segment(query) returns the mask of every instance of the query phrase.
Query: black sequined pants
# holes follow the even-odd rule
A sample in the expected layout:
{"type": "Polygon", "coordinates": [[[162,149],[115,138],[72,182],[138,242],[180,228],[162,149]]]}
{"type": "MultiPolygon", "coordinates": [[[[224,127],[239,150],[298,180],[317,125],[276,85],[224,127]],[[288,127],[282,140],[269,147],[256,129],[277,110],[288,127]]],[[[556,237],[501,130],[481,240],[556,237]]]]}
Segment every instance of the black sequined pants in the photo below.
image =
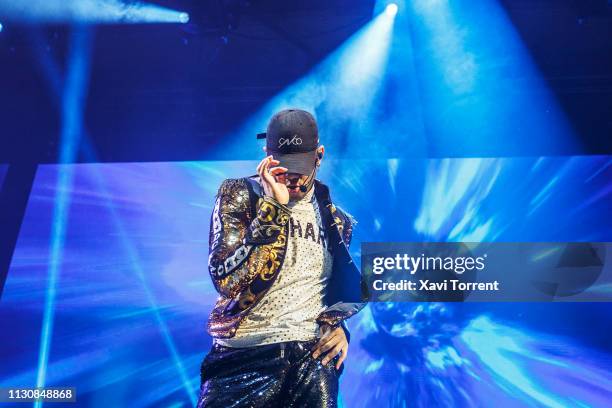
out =
{"type": "Polygon", "coordinates": [[[321,364],[322,356],[314,359],[310,351],[317,341],[306,342],[295,341],[245,348],[233,348],[217,345],[213,346],[201,365],[201,384],[198,408],[263,407],[280,407],[285,408],[298,407],[310,408],[337,407],[338,387],[338,380],[343,367],[336,371],[337,356],[325,365],[321,364]]]}

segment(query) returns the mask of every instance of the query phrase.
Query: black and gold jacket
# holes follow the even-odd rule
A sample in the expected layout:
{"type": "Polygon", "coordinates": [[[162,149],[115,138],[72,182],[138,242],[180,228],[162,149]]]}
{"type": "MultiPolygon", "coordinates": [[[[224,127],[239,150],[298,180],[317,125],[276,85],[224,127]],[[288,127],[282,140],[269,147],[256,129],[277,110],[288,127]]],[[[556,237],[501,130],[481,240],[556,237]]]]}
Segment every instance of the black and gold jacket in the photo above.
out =
{"type": "MultiPolygon", "coordinates": [[[[220,295],[209,317],[208,333],[215,338],[230,338],[234,336],[241,322],[255,304],[263,298],[281,270],[287,249],[288,240],[290,211],[288,207],[279,203],[273,198],[264,195],[261,186],[255,178],[225,179],[218,191],[210,225],[209,272],[215,287],[220,295]]],[[[360,272],[352,260],[348,250],[350,244],[354,222],[351,216],[341,210],[331,202],[328,187],[315,179],[315,195],[327,233],[333,258],[332,274],[328,284],[325,299],[326,308],[317,318],[317,323],[338,326],[346,319],[358,312],[365,305],[361,291],[360,272]]]]}

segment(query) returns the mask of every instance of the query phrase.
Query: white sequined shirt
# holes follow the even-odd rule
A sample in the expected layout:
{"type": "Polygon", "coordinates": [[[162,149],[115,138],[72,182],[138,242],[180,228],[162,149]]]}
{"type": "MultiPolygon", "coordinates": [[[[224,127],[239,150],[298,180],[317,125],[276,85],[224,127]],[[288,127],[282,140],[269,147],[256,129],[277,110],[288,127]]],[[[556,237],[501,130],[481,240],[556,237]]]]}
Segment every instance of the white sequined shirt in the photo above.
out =
{"type": "Polygon", "coordinates": [[[315,319],[325,307],[324,302],[325,289],[331,274],[333,258],[328,249],[328,241],[316,200],[313,186],[303,199],[289,202],[288,206],[291,210],[287,253],[279,274],[268,292],[253,308],[240,325],[234,337],[227,339],[216,339],[215,342],[228,347],[247,347],[296,340],[305,341],[314,339],[318,333],[318,326],[315,319]]]}

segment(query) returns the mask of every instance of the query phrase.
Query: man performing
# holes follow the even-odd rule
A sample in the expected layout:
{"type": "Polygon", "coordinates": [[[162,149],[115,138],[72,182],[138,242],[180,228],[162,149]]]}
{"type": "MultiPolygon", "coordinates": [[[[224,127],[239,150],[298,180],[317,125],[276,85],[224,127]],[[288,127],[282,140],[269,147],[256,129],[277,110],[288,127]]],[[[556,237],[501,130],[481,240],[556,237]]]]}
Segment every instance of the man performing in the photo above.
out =
{"type": "Polygon", "coordinates": [[[213,346],[201,364],[201,386],[198,407],[337,407],[338,382],[348,350],[349,334],[344,321],[359,311],[364,305],[360,285],[360,273],[348,252],[354,220],[332,203],[328,187],[314,178],[324,156],[324,147],[319,145],[318,129],[314,117],[305,110],[290,109],[274,114],[265,132],[267,156],[258,164],[256,176],[225,180],[219,189],[211,219],[209,271],[215,287],[220,295],[209,318],[208,331],[214,339],[213,346]]]}

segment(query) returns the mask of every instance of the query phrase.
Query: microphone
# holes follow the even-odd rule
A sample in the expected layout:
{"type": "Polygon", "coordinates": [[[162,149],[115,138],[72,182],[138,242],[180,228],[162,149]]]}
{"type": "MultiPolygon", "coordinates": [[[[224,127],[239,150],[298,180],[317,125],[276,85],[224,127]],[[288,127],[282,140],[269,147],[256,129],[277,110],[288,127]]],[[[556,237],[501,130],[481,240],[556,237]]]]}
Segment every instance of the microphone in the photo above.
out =
{"type": "MultiPolygon", "coordinates": [[[[316,167],[316,164],[312,171],[307,180],[308,180],[306,183],[300,186],[299,187],[300,191],[304,193],[308,191],[310,189],[311,185],[314,180],[314,176],[317,165],[316,167]]],[[[319,159],[321,156],[319,153],[318,155],[319,159]]]]}
{"type": "Polygon", "coordinates": [[[299,187],[300,191],[304,193],[308,191],[309,190],[312,179],[312,172],[308,179],[308,181],[304,184],[300,186],[299,187]]]}

